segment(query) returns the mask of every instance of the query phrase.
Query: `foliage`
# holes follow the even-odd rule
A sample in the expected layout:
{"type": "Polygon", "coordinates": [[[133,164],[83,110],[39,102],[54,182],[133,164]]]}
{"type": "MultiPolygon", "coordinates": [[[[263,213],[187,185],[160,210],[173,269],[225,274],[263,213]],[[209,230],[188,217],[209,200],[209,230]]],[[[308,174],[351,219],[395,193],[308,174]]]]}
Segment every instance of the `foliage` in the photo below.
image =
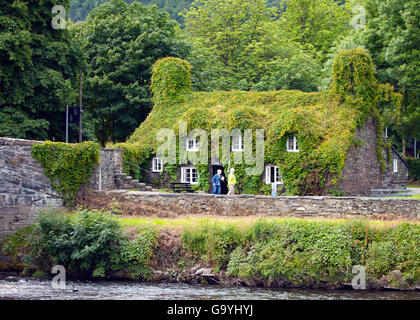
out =
{"type": "Polygon", "coordinates": [[[193,256],[198,255],[205,261],[213,265],[216,270],[225,269],[229,260],[230,252],[238,245],[242,243],[243,236],[236,226],[228,225],[228,226],[219,224],[215,222],[206,221],[195,227],[188,228],[182,233],[181,237],[184,248],[193,256]]]}
{"type": "Polygon", "coordinates": [[[77,194],[89,181],[94,169],[99,162],[99,147],[96,143],[90,142],[86,142],[78,144],[71,144],[47,141],[41,144],[33,144],[31,155],[35,159],[42,165],[45,174],[50,180],[53,187],[63,198],[67,204],[73,204],[77,194]]]}
{"type": "Polygon", "coordinates": [[[298,42],[305,46],[313,48],[322,54],[322,60],[324,60],[327,53],[328,53],[332,43],[338,38],[350,30],[349,23],[351,19],[350,12],[350,1],[345,1],[344,5],[337,1],[331,0],[282,0],[280,7],[283,12],[280,17],[280,23],[284,31],[287,35],[287,38],[298,42]]]}
{"type": "Polygon", "coordinates": [[[105,271],[114,269],[120,266],[120,262],[118,246],[123,237],[120,226],[110,215],[98,212],[81,211],[71,218],[65,215],[52,212],[45,212],[38,216],[33,232],[30,236],[30,252],[25,258],[26,261],[41,266],[47,266],[59,264],[72,272],[83,274],[90,274],[94,276],[105,276],[105,271]]]}
{"type": "Polygon", "coordinates": [[[168,14],[156,7],[146,7],[136,2],[129,5],[120,0],[113,0],[103,4],[91,11],[86,21],[77,23],[72,26],[72,30],[83,51],[88,67],[85,83],[85,102],[86,108],[95,118],[95,133],[103,147],[107,141],[122,141],[130,134],[147,115],[151,106],[149,85],[152,65],[157,59],[168,56],[185,56],[188,49],[184,41],[180,39],[177,23],[170,18],[168,14]]]}
{"type": "Polygon", "coordinates": [[[74,43],[68,30],[64,29],[55,30],[51,26],[52,15],[51,10],[54,5],[62,5],[68,8],[68,0],[61,1],[53,0],[38,2],[24,0],[26,1],[5,1],[0,8],[0,136],[41,140],[50,139],[63,140],[65,123],[63,119],[66,104],[74,100],[75,96],[72,88],[77,80],[77,73],[80,68],[81,56],[80,50],[74,43]]]}
{"type": "MultiPolygon", "coordinates": [[[[140,232],[131,240],[121,232],[121,224],[105,213],[81,211],[69,216],[63,213],[45,212],[38,217],[34,225],[8,238],[3,248],[4,252],[16,255],[29,251],[24,260],[46,271],[54,264],[63,264],[69,271],[84,275],[94,275],[103,277],[113,271],[130,271],[133,278],[150,279],[151,265],[155,268],[161,244],[157,228],[182,228],[180,242],[183,248],[173,262],[174,266],[182,260],[190,260],[189,264],[177,267],[189,268],[181,271],[190,272],[189,266],[198,264],[210,266],[215,272],[226,275],[232,280],[265,285],[298,285],[311,287],[349,283],[353,277],[352,266],[359,265],[365,266],[368,286],[388,277],[393,282],[392,276],[396,271],[402,274],[397,286],[414,287],[420,283],[420,227],[419,223],[397,222],[376,222],[365,220],[338,220],[266,219],[253,220],[245,219],[199,219],[197,223],[191,223],[191,219],[176,220],[168,219],[169,225],[160,225],[164,222],[154,218],[154,224],[148,219],[139,219],[136,229],[140,232]]],[[[166,265],[162,271],[170,271],[166,265]]]]}
{"type": "Polygon", "coordinates": [[[303,47],[289,38],[284,37],[282,27],[278,21],[278,13],[275,7],[268,7],[265,0],[252,1],[244,0],[207,0],[209,1],[195,1],[185,14],[186,34],[193,47],[189,60],[193,66],[193,83],[196,90],[206,91],[219,90],[255,90],[260,91],[278,89],[298,89],[306,91],[314,91],[317,87],[317,76],[320,72],[320,65],[310,52],[305,52],[303,47]]]}
{"type": "Polygon", "coordinates": [[[151,80],[151,88],[155,99],[155,103],[162,103],[173,100],[179,95],[188,94],[191,90],[191,75],[190,71],[191,67],[187,61],[177,58],[167,58],[156,61],[152,70],[153,72],[151,80]]]}
{"type": "Polygon", "coordinates": [[[375,228],[372,224],[362,220],[338,222],[326,221],[313,221],[293,219],[260,221],[241,229],[233,225],[212,224],[206,223],[193,227],[187,227],[182,235],[183,246],[195,256],[199,255],[201,261],[208,262],[215,270],[226,270],[227,276],[247,280],[263,279],[268,285],[277,282],[296,285],[321,285],[326,282],[335,283],[349,282],[353,276],[351,270],[353,265],[365,265],[369,284],[373,278],[378,279],[389,274],[394,270],[401,271],[406,285],[412,285],[420,281],[419,266],[419,225],[410,223],[401,223],[395,227],[375,228]]]}
{"type": "Polygon", "coordinates": [[[420,97],[419,93],[420,81],[420,76],[418,72],[420,64],[418,57],[419,52],[418,45],[419,23],[419,12],[417,1],[392,0],[388,1],[372,0],[367,0],[367,13],[368,13],[366,30],[363,35],[365,46],[371,54],[374,61],[377,66],[377,78],[383,83],[388,82],[392,85],[400,89],[404,97],[401,117],[400,121],[396,122],[391,128],[400,139],[406,139],[410,136],[419,137],[420,133],[418,124],[420,120],[420,97]]]}
{"type": "Polygon", "coordinates": [[[409,171],[408,173],[409,175],[409,180],[420,180],[420,159],[410,158],[405,158],[404,160],[407,162],[409,171]]]}
{"type": "Polygon", "coordinates": [[[147,278],[150,274],[150,265],[152,260],[154,256],[157,243],[157,231],[152,228],[145,228],[140,231],[134,240],[127,240],[122,243],[120,256],[122,261],[129,269],[134,271],[135,275],[140,274],[143,278],[147,278]]]}
{"type": "MultiPolygon", "coordinates": [[[[145,5],[157,5],[164,10],[170,14],[172,18],[176,20],[181,24],[183,20],[179,14],[186,8],[190,6],[193,0],[123,0],[127,3],[130,4],[136,1],[144,4],[145,5]]],[[[71,11],[70,12],[70,16],[73,21],[85,20],[91,10],[103,3],[110,0],[70,0],[71,11]]]]}
{"type": "MultiPolygon", "coordinates": [[[[362,49],[343,50],[338,56],[333,68],[334,75],[331,90],[314,93],[305,93],[298,91],[288,91],[246,92],[242,91],[188,92],[176,98],[166,97],[165,101],[159,100],[147,118],[122,147],[131,148],[142,154],[143,159],[150,159],[157,152],[156,132],[162,128],[168,128],[178,132],[178,120],[187,121],[188,130],[199,128],[205,130],[210,138],[211,130],[217,128],[236,129],[265,129],[265,139],[264,162],[277,164],[280,168],[288,194],[321,194],[328,185],[334,185],[339,181],[341,172],[345,164],[347,152],[355,143],[354,138],[356,128],[362,126],[366,119],[373,118],[377,128],[378,158],[385,167],[382,150],[387,147],[382,138],[383,124],[377,109],[384,103],[388,104],[390,109],[399,110],[399,95],[394,93],[391,87],[379,85],[374,77],[374,67],[368,54],[362,49]],[[286,140],[289,134],[295,134],[299,141],[299,152],[286,152],[286,140]]],[[[255,193],[266,193],[270,191],[262,184],[261,173],[251,177],[244,173],[249,164],[238,164],[231,161],[229,166],[235,168],[238,182],[237,186],[240,192],[255,193]]],[[[179,60],[166,58],[159,61],[159,65],[165,62],[165,67],[172,62],[175,70],[179,67],[179,60]]],[[[204,185],[202,190],[207,190],[204,185]]]]}

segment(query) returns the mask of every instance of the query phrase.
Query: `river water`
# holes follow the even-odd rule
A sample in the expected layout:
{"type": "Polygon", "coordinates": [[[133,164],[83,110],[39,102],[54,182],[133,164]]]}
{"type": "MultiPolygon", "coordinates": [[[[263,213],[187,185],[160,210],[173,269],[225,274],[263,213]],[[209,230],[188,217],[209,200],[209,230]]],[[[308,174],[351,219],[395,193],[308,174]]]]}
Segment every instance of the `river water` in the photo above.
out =
{"type": "Polygon", "coordinates": [[[118,281],[67,281],[67,289],[53,289],[49,280],[22,279],[16,282],[0,280],[0,300],[8,299],[31,300],[100,300],[104,299],[111,300],[201,300],[211,300],[215,299],[226,300],[309,300],[314,299],[318,300],[351,299],[389,299],[398,300],[403,299],[420,300],[420,292],[380,291],[342,290],[337,291],[290,289],[266,289],[242,287],[229,287],[202,285],[163,283],[158,284],[118,281]]]}

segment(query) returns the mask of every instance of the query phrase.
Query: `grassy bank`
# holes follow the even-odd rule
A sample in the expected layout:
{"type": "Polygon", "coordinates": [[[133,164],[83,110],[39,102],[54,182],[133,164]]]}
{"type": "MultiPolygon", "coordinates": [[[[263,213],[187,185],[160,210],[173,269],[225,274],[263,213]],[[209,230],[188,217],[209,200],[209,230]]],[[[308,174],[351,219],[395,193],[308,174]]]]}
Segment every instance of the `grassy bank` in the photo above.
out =
{"type": "Polygon", "coordinates": [[[16,256],[26,264],[25,274],[48,275],[52,265],[63,264],[71,277],[122,277],[140,280],[219,283],[279,287],[298,286],[303,287],[338,288],[351,282],[353,265],[365,265],[368,287],[373,288],[393,287],[398,288],[413,288],[420,283],[420,224],[404,222],[378,222],[363,220],[325,220],[281,219],[269,218],[265,219],[233,218],[228,219],[206,218],[162,219],[132,218],[119,217],[97,212],[82,211],[70,214],[59,214],[52,212],[41,214],[34,225],[18,232],[3,244],[4,253],[16,256]],[[204,273],[213,275],[204,276],[195,273],[204,267],[204,273]]]}

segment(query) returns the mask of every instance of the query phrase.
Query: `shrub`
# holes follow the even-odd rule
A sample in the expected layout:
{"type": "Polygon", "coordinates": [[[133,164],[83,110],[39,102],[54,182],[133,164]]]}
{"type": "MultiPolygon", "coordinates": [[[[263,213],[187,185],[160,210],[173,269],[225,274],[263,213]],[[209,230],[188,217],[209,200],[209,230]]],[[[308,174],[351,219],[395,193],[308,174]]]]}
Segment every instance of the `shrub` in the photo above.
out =
{"type": "Polygon", "coordinates": [[[413,180],[415,181],[420,180],[420,159],[410,158],[405,158],[406,163],[407,162],[409,169],[409,173],[408,171],[409,176],[409,180],[413,180]]]}
{"type": "Polygon", "coordinates": [[[133,277],[139,275],[144,278],[147,278],[150,274],[150,263],[154,257],[155,251],[157,244],[157,231],[152,228],[146,228],[141,230],[137,236],[136,239],[131,241],[127,240],[122,243],[121,252],[121,259],[125,266],[134,271],[133,277]]]}
{"type": "Polygon", "coordinates": [[[89,273],[95,276],[104,276],[107,270],[118,268],[120,264],[119,255],[119,244],[123,237],[120,225],[108,214],[97,212],[81,211],[71,218],[64,214],[53,212],[44,212],[38,218],[34,226],[34,231],[30,237],[30,252],[25,258],[26,262],[46,267],[57,264],[63,265],[68,270],[84,274],[89,273]]]}

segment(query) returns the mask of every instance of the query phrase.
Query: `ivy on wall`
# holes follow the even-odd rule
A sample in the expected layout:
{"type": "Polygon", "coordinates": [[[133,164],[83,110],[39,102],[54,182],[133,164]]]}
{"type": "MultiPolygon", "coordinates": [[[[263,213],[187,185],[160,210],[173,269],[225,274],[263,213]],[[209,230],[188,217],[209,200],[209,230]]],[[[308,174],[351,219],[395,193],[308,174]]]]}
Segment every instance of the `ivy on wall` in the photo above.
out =
{"type": "Polygon", "coordinates": [[[37,144],[33,145],[31,153],[33,158],[39,162],[42,166],[45,174],[51,182],[53,188],[60,194],[67,205],[73,205],[78,192],[87,184],[95,168],[99,163],[99,145],[93,142],[87,142],[76,144],[72,144],[47,141],[41,144],[37,144]]]}
{"type": "MultiPolygon", "coordinates": [[[[124,157],[140,157],[136,162],[149,161],[157,151],[156,133],[159,129],[166,128],[173,129],[179,139],[178,125],[180,120],[187,122],[188,131],[198,128],[205,130],[209,138],[209,164],[210,162],[210,138],[212,129],[254,129],[265,129],[264,162],[279,165],[287,193],[307,195],[322,194],[327,187],[332,188],[339,182],[346,161],[348,150],[358,144],[355,139],[356,129],[362,127],[366,119],[373,118],[377,131],[377,155],[383,170],[386,166],[384,154],[389,155],[390,149],[382,137],[383,125],[377,106],[386,103],[393,105],[391,109],[398,113],[402,97],[388,85],[378,84],[374,76],[374,66],[370,57],[363,49],[345,50],[338,54],[333,67],[333,81],[330,89],[326,91],[307,93],[295,90],[285,90],[262,92],[229,91],[197,92],[191,91],[190,65],[185,61],[174,58],[165,58],[158,61],[153,70],[152,83],[155,105],[148,117],[133,134],[127,142],[118,146],[133,151],[125,153],[124,157]],[[299,145],[299,152],[286,152],[286,139],[291,134],[297,135],[299,145]]],[[[241,193],[270,193],[269,187],[265,185],[261,174],[249,177],[245,175],[246,164],[222,163],[224,166],[236,168],[237,188],[241,193]]],[[[205,179],[200,179],[198,188],[207,192],[205,179]]],[[[198,170],[201,175],[205,174],[204,167],[198,170]]],[[[254,130],[253,152],[255,153],[255,132],[254,130]]]]}

